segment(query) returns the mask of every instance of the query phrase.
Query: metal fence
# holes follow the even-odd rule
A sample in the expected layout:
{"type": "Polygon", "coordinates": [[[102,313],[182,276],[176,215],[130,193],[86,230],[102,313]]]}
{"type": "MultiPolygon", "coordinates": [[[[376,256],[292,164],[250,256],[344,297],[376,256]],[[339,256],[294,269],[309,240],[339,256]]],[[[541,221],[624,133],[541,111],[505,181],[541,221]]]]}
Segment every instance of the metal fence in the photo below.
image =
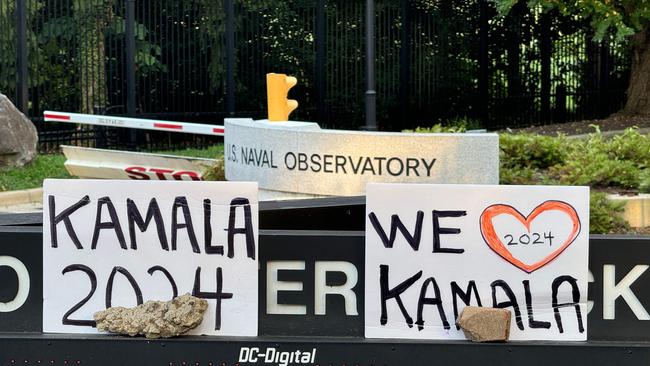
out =
{"type": "MultiPolygon", "coordinates": [[[[10,96],[37,124],[44,150],[56,149],[59,143],[153,150],[182,146],[201,146],[211,142],[203,138],[167,134],[45,124],[41,122],[42,110],[114,114],[220,124],[226,115],[265,117],[265,73],[281,72],[296,76],[300,82],[289,94],[301,103],[292,118],[319,122],[325,127],[355,129],[364,124],[365,65],[364,0],[0,0],[0,91],[10,96]]],[[[501,18],[488,0],[377,0],[375,18],[377,123],[382,130],[399,130],[459,119],[490,129],[525,126],[603,117],[621,108],[629,72],[628,45],[612,42],[594,43],[589,24],[555,14],[516,7],[510,15],[501,18]]]]}

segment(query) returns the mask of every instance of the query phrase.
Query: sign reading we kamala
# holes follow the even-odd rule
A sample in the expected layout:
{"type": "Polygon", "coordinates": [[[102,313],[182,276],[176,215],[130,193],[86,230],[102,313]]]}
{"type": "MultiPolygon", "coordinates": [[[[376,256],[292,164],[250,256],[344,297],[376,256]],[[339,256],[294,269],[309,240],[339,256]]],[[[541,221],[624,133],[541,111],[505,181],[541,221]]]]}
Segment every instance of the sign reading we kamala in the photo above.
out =
{"type": "Polygon", "coordinates": [[[508,308],[513,314],[510,336],[511,340],[587,340],[588,227],[589,191],[587,187],[369,184],[367,188],[365,291],[365,336],[369,338],[463,339],[464,335],[455,322],[465,305],[508,308]]]}
{"type": "Polygon", "coordinates": [[[257,183],[202,182],[151,182],[92,180],[46,180],[44,184],[43,255],[43,332],[95,333],[93,314],[109,307],[122,306],[131,307],[149,300],[165,300],[187,293],[206,299],[209,305],[202,324],[190,334],[257,336],[258,270],[258,208],[257,183]]]}

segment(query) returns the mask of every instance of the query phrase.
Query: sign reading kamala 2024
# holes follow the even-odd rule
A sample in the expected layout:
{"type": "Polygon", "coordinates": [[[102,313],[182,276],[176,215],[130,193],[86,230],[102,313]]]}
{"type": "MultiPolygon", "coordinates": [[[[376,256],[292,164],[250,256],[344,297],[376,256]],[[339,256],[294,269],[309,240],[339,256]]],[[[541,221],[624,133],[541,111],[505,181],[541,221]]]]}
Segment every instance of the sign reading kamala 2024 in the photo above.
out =
{"type": "Polygon", "coordinates": [[[365,291],[365,336],[369,338],[460,339],[465,338],[455,322],[460,311],[467,305],[506,308],[512,310],[511,340],[587,340],[588,225],[589,193],[588,187],[369,184],[367,188],[365,291]]]}
{"type": "Polygon", "coordinates": [[[149,300],[164,300],[186,293],[207,299],[209,304],[203,323],[189,334],[257,336],[258,292],[258,208],[257,183],[204,182],[150,182],[95,180],[46,180],[44,184],[43,255],[43,332],[95,333],[93,314],[97,311],[116,306],[131,307],[149,300]]]}

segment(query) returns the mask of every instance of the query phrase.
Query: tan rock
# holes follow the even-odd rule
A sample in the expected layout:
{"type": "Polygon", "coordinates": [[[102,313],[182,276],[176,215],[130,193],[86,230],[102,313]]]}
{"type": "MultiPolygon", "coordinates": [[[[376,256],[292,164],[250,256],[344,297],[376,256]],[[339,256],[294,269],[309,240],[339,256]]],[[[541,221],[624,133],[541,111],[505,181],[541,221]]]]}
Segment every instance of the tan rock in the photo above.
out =
{"type": "Polygon", "coordinates": [[[22,113],[18,110],[6,96],[0,93],[0,167],[11,166],[21,167],[33,160],[37,153],[38,134],[34,124],[22,113]]]}
{"type": "Polygon", "coordinates": [[[133,336],[144,335],[148,338],[166,338],[181,335],[196,327],[201,323],[208,304],[206,300],[186,294],[166,302],[160,301],[149,301],[134,308],[114,307],[95,313],[94,317],[99,331],[105,331],[133,336]]]}
{"type": "Polygon", "coordinates": [[[506,309],[467,306],[462,311],[458,318],[457,323],[463,331],[467,339],[476,342],[484,342],[507,341],[509,337],[510,326],[511,322],[511,312],[506,309]]]}

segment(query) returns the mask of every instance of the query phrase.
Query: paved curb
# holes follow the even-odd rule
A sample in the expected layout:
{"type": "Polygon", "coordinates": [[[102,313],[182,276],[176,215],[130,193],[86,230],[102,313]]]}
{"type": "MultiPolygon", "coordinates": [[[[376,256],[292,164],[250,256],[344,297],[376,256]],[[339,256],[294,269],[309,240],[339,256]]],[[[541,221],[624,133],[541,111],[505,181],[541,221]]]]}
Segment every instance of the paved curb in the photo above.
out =
{"type": "Polygon", "coordinates": [[[0,192],[0,207],[5,207],[23,204],[36,203],[42,202],[43,190],[42,188],[34,188],[32,189],[18,190],[14,191],[0,192]]]}
{"type": "Polygon", "coordinates": [[[637,228],[642,227],[650,227],[650,194],[640,194],[636,196],[609,195],[608,198],[614,200],[621,200],[626,201],[624,217],[631,227],[637,228]]]}

